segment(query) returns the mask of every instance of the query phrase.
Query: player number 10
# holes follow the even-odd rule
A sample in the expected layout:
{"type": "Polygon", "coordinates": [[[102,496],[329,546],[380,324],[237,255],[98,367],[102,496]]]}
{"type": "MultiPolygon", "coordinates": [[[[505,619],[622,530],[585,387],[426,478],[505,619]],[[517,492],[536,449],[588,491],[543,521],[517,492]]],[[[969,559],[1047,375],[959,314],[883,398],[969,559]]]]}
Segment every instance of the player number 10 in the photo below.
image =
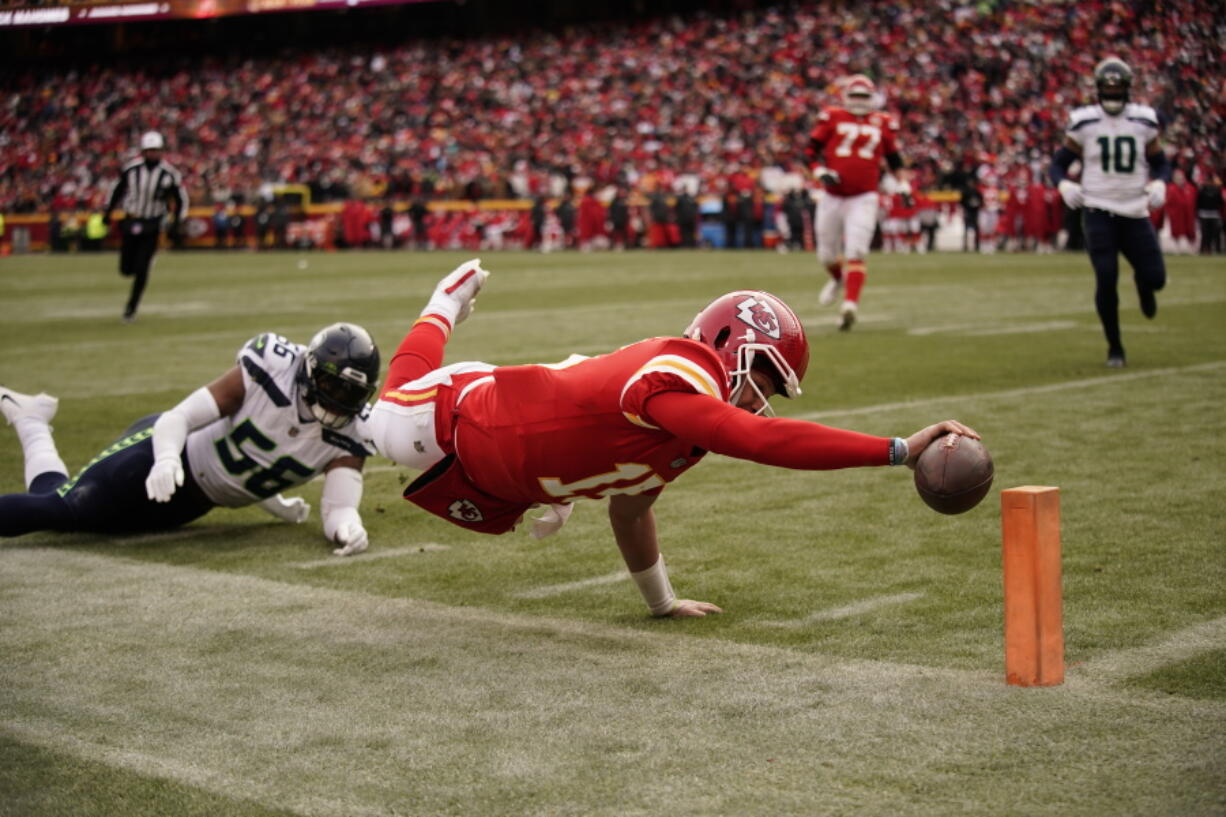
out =
{"type": "Polygon", "coordinates": [[[1097,139],[1101,155],[1102,170],[1105,174],[1114,172],[1124,174],[1133,172],[1136,166],[1137,148],[1135,138],[1129,135],[1121,135],[1113,138],[1108,136],[1102,136],[1097,139]]]}

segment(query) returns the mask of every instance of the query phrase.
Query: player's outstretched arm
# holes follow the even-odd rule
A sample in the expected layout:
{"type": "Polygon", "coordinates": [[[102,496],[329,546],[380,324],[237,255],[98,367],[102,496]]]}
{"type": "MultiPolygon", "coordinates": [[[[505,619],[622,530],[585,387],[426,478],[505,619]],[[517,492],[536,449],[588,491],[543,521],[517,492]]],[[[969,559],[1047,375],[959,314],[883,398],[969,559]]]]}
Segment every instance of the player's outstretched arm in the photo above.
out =
{"type": "Polygon", "coordinates": [[[654,495],[613,495],[609,501],[609,517],[616,541],[631,575],[654,617],[702,617],[709,613],[719,613],[723,610],[712,603],[677,598],[669,580],[663,558],[659,551],[653,510],[654,495]]]}
{"type": "Polygon", "coordinates": [[[367,534],[358,511],[363,491],[362,458],[351,456],[334,459],[327,467],[321,502],[321,515],[325,537],[337,546],[333,551],[334,555],[341,556],[355,555],[366,550],[369,543],[367,534]]]}
{"type": "Polygon", "coordinates": [[[152,441],[154,461],[146,480],[146,491],[149,499],[158,502],[168,502],[184,481],[181,453],[189,433],[210,423],[221,417],[233,414],[241,404],[245,391],[240,370],[235,366],[213,382],[195,391],[177,405],[162,414],[153,426],[152,441]]]}

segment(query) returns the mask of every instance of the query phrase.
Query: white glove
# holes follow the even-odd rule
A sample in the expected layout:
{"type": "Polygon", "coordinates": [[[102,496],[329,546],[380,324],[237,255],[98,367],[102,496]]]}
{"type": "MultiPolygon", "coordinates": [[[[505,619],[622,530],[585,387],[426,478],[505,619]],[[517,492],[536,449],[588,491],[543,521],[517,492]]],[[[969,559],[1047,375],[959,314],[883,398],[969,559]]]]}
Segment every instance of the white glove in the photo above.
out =
{"type": "Polygon", "coordinates": [[[294,524],[300,524],[308,519],[311,507],[306,501],[298,497],[287,499],[277,494],[259,503],[260,507],[270,514],[286,522],[294,524]]]}
{"type": "Polygon", "coordinates": [[[1146,184],[1144,188],[1148,198],[1148,205],[1151,210],[1155,210],[1159,209],[1164,205],[1166,197],[1166,185],[1164,181],[1160,179],[1153,179],[1146,184]]]}
{"type": "Polygon", "coordinates": [[[183,485],[185,477],[180,457],[176,454],[157,459],[151,468],[146,480],[146,487],[147,495],[150,500],[163,503],[170,501],[177,488],[183,485]]]}
{"type": "Polygon", "coordinates": [[[881,176],[880,183],[880,187],[881,191],[888,195],[893,195],[902,192],[901,187],[906,183],[900,181],[897,177],[890,173],[886,173],[881,176]]]}
{"type": "Polygon", "coordinates": [[[1071,209],[1081,209],[1084,205],[1084,193],[1081,185],[1065,178],[1058,183],[1058,190],[1066,206],[1071,209]]]}
{"type": "Polygon", "coordinates": [[[341,524],[334,534],[333,541],[340,546],[332,551],[335,556],[349,556],[364,552],[368,546],[368,534],[360,522],[352,521],[341,524]]]}
{"type": "Polygon", "coordinates": [[[824,184],[832,185],[838,185],[841,181],[841,177],[839,173],[827,167],[819,166],[813,169],[813,175],[816,180],[824,184]]]}
{"type": "Polygon", "coordinates": [[[560,530],[569,518],[574,509],[573,503],[558,503],[550,505],[541,516],[533,518],[530,534],[534,539],[541,539],[551,535],[560,530]]]}

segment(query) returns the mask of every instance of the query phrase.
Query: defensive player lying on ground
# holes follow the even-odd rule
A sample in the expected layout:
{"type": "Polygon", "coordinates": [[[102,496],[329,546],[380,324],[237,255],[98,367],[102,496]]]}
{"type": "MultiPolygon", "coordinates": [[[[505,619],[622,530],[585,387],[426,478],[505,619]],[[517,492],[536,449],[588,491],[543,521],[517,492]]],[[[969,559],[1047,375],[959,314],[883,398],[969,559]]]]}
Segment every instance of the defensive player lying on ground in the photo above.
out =
{"type": "Polygon", "coordinates": [[[445,278],[393,357],[383,391],[367,419],[369,437],[381,455],[425,472],[405,489],[406,498],[433,513],[470,530],[498,534],[512,530],[532,506],[549,508],[533,525],[534,535],[545,536],[563,526],[575,499],[608,497],[610,521],[620,552],[654,616],[701,616],[720,609],[707,602],[676,599],[660,554],[652,505],[665,486],[711,451],[780,467],[814,469],[913,463],[924,448],[941,435],[952,432],[979,438],[973,430],[954,420],[933,424],[905,438],[877,437],[771,416],[768,400],[772,395],[796,396],[808,363],[809,349],[801,324],[784,302],[762,291],[729,292],[701,311],[682,336],[648,339],[592,359],[575,355],[563,363],[499,367],[481,363],[458,363],[439,368],[452,327],[465,318],[488,274],[474,258],[445,278]]]}
{"type": "Polygon", "coordinates": [[[108,532],[157,531],[181,526],[218,506],[236,507],[256,504],[285,521],[304,522],[311,508],[301,498],[285,499],[278,493],[326,472],[322,498],[322,525],[338,556],[362,552],[368,541],[357,509],[362,493],[362,467],[368,453],[355,421],[375,392],[379,371],[379,352],[367,331],[353,324],[338,323],[321,330],[306,348],[273,333],[259,335],[238,350],[237,365],[166,412],[139,420],[72,479],[57,451],[50,426],[59,402],[48,394],[28,395],[0,387],[0,408],[19,436],[24,452],[27,493],[0,496],[0,535],[13,536],[37,530],[108,532]]]}

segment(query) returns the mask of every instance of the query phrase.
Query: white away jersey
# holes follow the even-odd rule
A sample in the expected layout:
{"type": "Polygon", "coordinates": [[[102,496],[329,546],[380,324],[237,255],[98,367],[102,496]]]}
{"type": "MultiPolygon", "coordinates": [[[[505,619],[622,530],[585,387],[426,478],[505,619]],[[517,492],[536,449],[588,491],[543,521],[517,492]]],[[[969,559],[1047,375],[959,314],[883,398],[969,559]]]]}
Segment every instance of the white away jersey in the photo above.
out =
{"type": "Polygon", "coordinates": [[[1072,112],[1066,135],[1082,148],[1082,183],[1086,207],[1106,210],[1132,218],[1142,218],[1148,215],[1147,197],[1144,187],[1149,180],[1149,164],[1146,154],[1147,145],[1159,135],[1160,127],[1156,112],[1149,106],[1129,103],[1120,115],[1108,116],[1098,104],[1077,108],[1072,112]]]}
{"type": "Polygon", "coordinates": [[[334,459],[348,455],[366,457],[374,452],[362,438],[357,421],[337,430],[325,428],[307,413],[308,420],[301,419],[296,374],[305,348],[271,332],[255,337],[240,349],[237,356],[246,394],[237,413],[190,433],[185,448],[193,477],[209,499],[221,506],[236,507],[258,502],[284,490],[309,481],[334,459]]]}

